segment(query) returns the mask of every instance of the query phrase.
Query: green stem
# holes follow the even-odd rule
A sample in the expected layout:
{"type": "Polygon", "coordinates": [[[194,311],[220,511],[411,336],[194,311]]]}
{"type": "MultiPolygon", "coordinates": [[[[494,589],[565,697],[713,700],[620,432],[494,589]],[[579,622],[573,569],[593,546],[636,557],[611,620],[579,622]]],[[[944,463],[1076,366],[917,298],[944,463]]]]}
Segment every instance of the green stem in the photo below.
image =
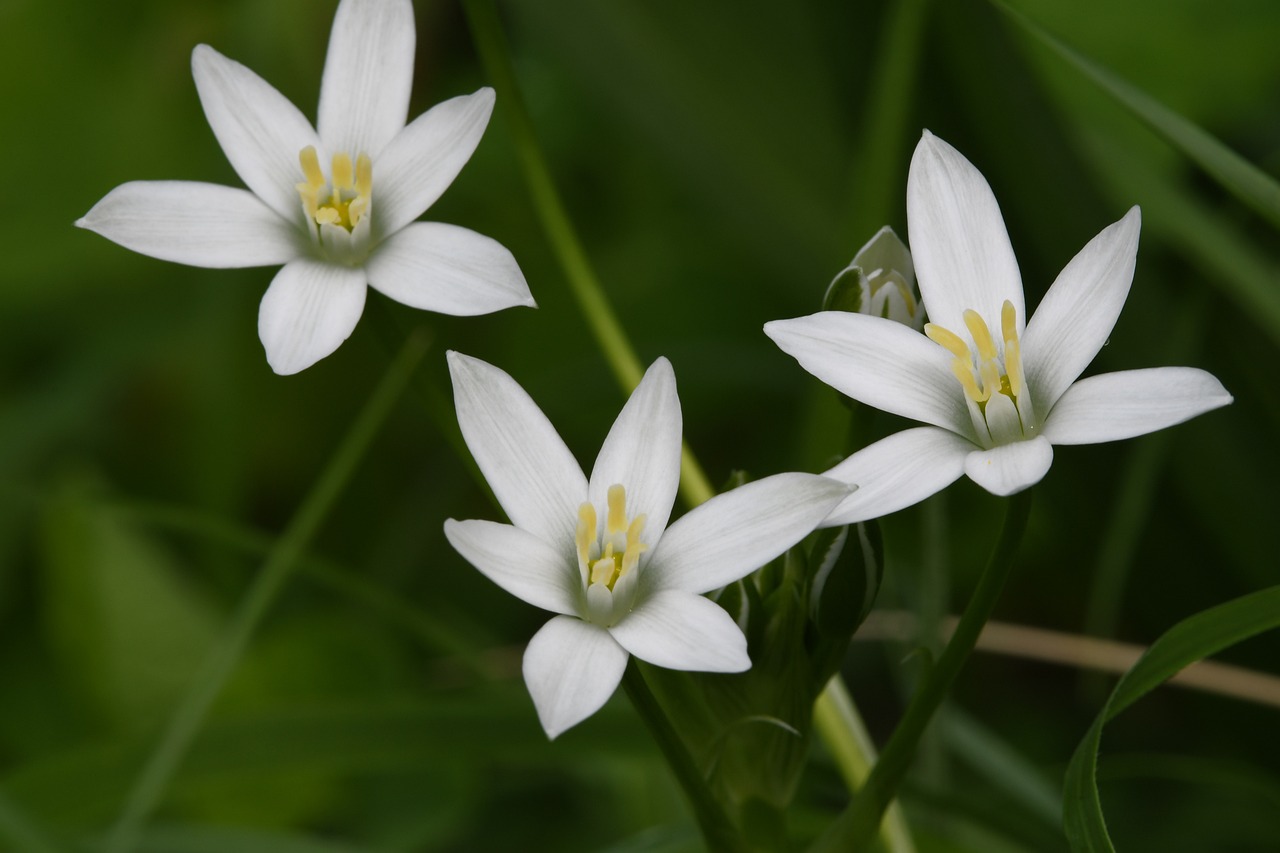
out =
{"type": "Polygon", "coordinates": [[[636,662],[633,658],[628,664],[623,679],[623,685],[631,701],[657,743],[687,797],[708,849],[717,852],[735,853],[748,851],[747,845],[710,790],[683,742],[648,685],[636,662]]]}
{"type": "Polygon", "coordinates": [[[131,790],[107,841],[106,853],[126,853],[137,846],[142,826],[157,805],[203,723],[204,718],[241,659],[254,632],[289,577],[312,538],[336,502],[429,347],[425,333],[410,336],[318,480],[286,528],[194,678],[131,790]]]}
{"type": "MultiPolygon", "coordinates": [[[[831,752],[837,767],[849,790],[856,791],[864,785],[876,760],[875,747],[860,715],[842,679],[837,675],[829,681],[815,704],[814,713],[814,725],[831,752]]],[[[889,804],[881,829],[881,839],[888,853],[915,853],[916,848],[900,805],[896,801],[889,804]]]]}
{"type": "MultiPolygon", "coordinates": [[[[499,106],[503,111],[531,193],[534,207],[589,328],[621,387],[628,393],[638,384],[644,373],[643,366],[614,311],[573,227],[537,140],[532,120],[522,99],[510,59],[509,47],[492,0],[465,0],[464,5],[480,57],[498,93],[499,106]]],[[[681,458],[681,493],[688,504],[697,505],[716,493],[686,444],[681,458]]]]}
{"type": "Polygon", "coordinates": [[[848,807],[815,845],[814,851],[864,850],[879,826],[884,812],[903,780],[914,756],[919,742],[934,714],[943,701],[975,645],[984,626],[989,619],[1013,566],[1013,558],[1025,528],[1031,503],[1030,490],[1015,495],[1010,501],[1001,537],[964,613],[943,653],[925,678],[867,780],[848,807]]]}

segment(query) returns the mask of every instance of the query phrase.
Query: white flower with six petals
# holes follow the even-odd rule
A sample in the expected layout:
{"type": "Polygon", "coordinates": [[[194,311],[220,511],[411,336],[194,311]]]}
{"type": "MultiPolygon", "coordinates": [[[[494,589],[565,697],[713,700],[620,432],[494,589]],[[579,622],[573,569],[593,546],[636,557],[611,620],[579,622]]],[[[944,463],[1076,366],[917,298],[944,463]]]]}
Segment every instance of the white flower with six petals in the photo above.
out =
{"type": "Polygon", "coordinates": [[[279,374],[296,373],[331,353],[350,335],[362,313],[368,285],[408,306],[455,315],[476,315],[534,302],[512,253],[492,239],[456,225],[414,221],[441,196],[471,156],[489,120],[495,96],[490,88],[442,102],[406,126],[415,51],[414,21],[411,0],[342,0],[336,12],[323,75],[316,128],[281,94],[252,71],[203,44],[192,52],[193,75],[206,117],[224,153],[249,190],[187,181],[137,181],[116,187],[76,223],[141,254],[192,266],[223,268],[284,265],[261,300],[258,330],[271,367],[279,374]]]}
{"type": "Polygon", "coordinates": [[[781,554],[811,531],[850,492],[847,485],[815,475],[791,473],[768,477],[714,497],[667,527],[679,483],[682,420],[673,371],[667,359],[656,360],[630,397],[602,445],[589,481],[543,412],[508,374],[484,362],[452,351],[448,355],[460,428],[471,452],[512,524],[479,520],[445,521],[445,534],[455,549],[493,582],[529,603],[558,614],[539,630],[527,647],[522,670],[545,732],[552,738],[596,712],[616,690],[630,655],[669,669],[734,673],[750,667],[745,637],[730,615],[702,594],[736,581],[781,554]]]}
{"type": "Polygon", "coordinates": [[[765,324],[765,333],[812,374],[856,401],[930,425],[900,431],[853,454],[825,474],[860,487],[834,511],[825,524],[836,525],[874,518],[917,503],[965,474],[993,494],[1010,495],[1037,483],[1050,469],[1055,444],[1088,444],[1123,439],[1162,429],[1231,402],[1232,398],[1212,374],[1190,367],[1161,367],[1078,378],[1106,342],[1127,297],[1134,271],[1140,223],[1137,207],[1096,236],[1065,266],[1028,323],[1019,269],[994,195],[980,172],[954,148],[926,131],[913,154],[908,182],[907,207],[910,245],[923,304],[930,319],[923,336],[894,321],[834,311],[765,324]]]}

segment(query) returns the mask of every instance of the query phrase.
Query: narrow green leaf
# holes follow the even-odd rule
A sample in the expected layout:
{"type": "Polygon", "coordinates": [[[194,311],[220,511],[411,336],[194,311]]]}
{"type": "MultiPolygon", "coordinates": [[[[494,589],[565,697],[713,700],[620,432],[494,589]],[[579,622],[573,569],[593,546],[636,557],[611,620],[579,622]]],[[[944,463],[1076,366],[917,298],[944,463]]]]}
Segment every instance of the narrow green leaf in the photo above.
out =
{"type": "Polygon", "coordinates": [[[1098,753],[1104,725],[1127,707],[1188,665],[1260,633],[1280,626],[1280,586],[1274,586],[1198,613],[1180,622],[1160,637],[1120,681],[1073,756],[1066,774],[1064,798],[1064,828],[1074,851],[1113,851],[1114,847],[1106,830],[1096,779],[1098,753]]]}
{"type": "Polygon", "coordinates": [[[1016,23],[1087,77],[1183,154],[1202,168],[1226,190],[1280,229],[1280,183],[1233,151],[1202,128],[1167,107],[1109,70],[1076,52],[1000,0],[992,0],[1016,23]]]}

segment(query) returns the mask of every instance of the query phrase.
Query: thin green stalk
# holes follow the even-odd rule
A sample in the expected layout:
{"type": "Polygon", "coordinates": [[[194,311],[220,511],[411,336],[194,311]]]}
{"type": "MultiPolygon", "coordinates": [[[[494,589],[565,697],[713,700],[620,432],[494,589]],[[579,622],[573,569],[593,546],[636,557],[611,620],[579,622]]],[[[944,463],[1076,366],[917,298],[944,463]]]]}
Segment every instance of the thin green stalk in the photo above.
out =
{"type": "Polygon", "coordinates": [[[291,574],[316,531],[331,510],[429,347],[426,334],[411,335],[337,450],[281,536],[196,675],[127,796],[124,807],[107,840],[106,853],[126,853],[136,847],[143,824],[155,808],[190,747],[208,711],[240,661],[258,625],[291,574]]]}
{"type": "Polygon", "coordinates": [[[679,735],[672,725],[641,673],[636,662],[633,658],[628,664],[623,677],[623,685],[631,701],[657,743],[688,799],[708,849],[717,853],[735,853],[749,850],[748,846],[711,792],[679,735]]]}
{"type": "MultiPolygon", "coordinates": [[[[538,142],[531,118],[524,104],[509,57],[510,51],[492,0],[465,0],[464,5],[481,59],[498,93],[498,103],[504,114],[531,193],[534,207],[589,328],[616,378],[625,391],[630,392],[642,378],[644,370],[594,271],[568,216],[538,142]]],[[[698,505],[716,492],[686,444],[681,460],[681,493],[688,504],[698,505]]]]}
{"type": "MultiPolygon", "coordinates": [[[[815,705],[814,714],[814,726],[827,745],[848,788],[852,791],[858,790],[866,781],[876,760],[875,747],[847,688],[839,676],[835,676],[827,684],[815,705]]],[[[895,801],[889,805],[881,826],[881,838],[888,853],[914,853],[916,848],[900,805],[895,801]]]]}
{"type": "Polygon", "coordinates": [[[1013,566],[1013,559],[1029,517],[1031,498],[1029,489],[1011,498],[1000,540],[946,648],[924,680],[864,785],[855,796],[852,802],[815,845],[814,851],[836,851],[865,850],[876,832],[886,807],[893,799],[909,768],[919,742],[934,714],[945,698],[976,643],[997,602],[1013,566]]]}

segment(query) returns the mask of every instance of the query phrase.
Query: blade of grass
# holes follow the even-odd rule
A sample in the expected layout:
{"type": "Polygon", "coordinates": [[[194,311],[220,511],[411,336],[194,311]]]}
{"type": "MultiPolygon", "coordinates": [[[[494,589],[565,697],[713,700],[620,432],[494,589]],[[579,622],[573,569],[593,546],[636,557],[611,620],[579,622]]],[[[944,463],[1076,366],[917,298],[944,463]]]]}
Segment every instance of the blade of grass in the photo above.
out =
{"type": "Polygon", "coordinates": [[[1233,151],[1199,126],[1166,107],[1143,91],[1102,66],[1076,52],[1001,0],[991,0],[1013,21],[1107,93],[1170,144],[1199,166],[1225,189],[1276,227],[1280,229],[1280,183],[1233,151]]]}
{"type": "Polygon", "coordinates": [[[111,831],[106,846],[107,853],[126,853],[136,847],[142,826],[157,805],[203,723],[207,713],[238,664],[257,627],[294,570],[305,549],[343,491],[365,453],[429,347],[425,334],[410,336],[321,475],[286,528],[180,702],[128,794],[125,805],[111,831]]]}

